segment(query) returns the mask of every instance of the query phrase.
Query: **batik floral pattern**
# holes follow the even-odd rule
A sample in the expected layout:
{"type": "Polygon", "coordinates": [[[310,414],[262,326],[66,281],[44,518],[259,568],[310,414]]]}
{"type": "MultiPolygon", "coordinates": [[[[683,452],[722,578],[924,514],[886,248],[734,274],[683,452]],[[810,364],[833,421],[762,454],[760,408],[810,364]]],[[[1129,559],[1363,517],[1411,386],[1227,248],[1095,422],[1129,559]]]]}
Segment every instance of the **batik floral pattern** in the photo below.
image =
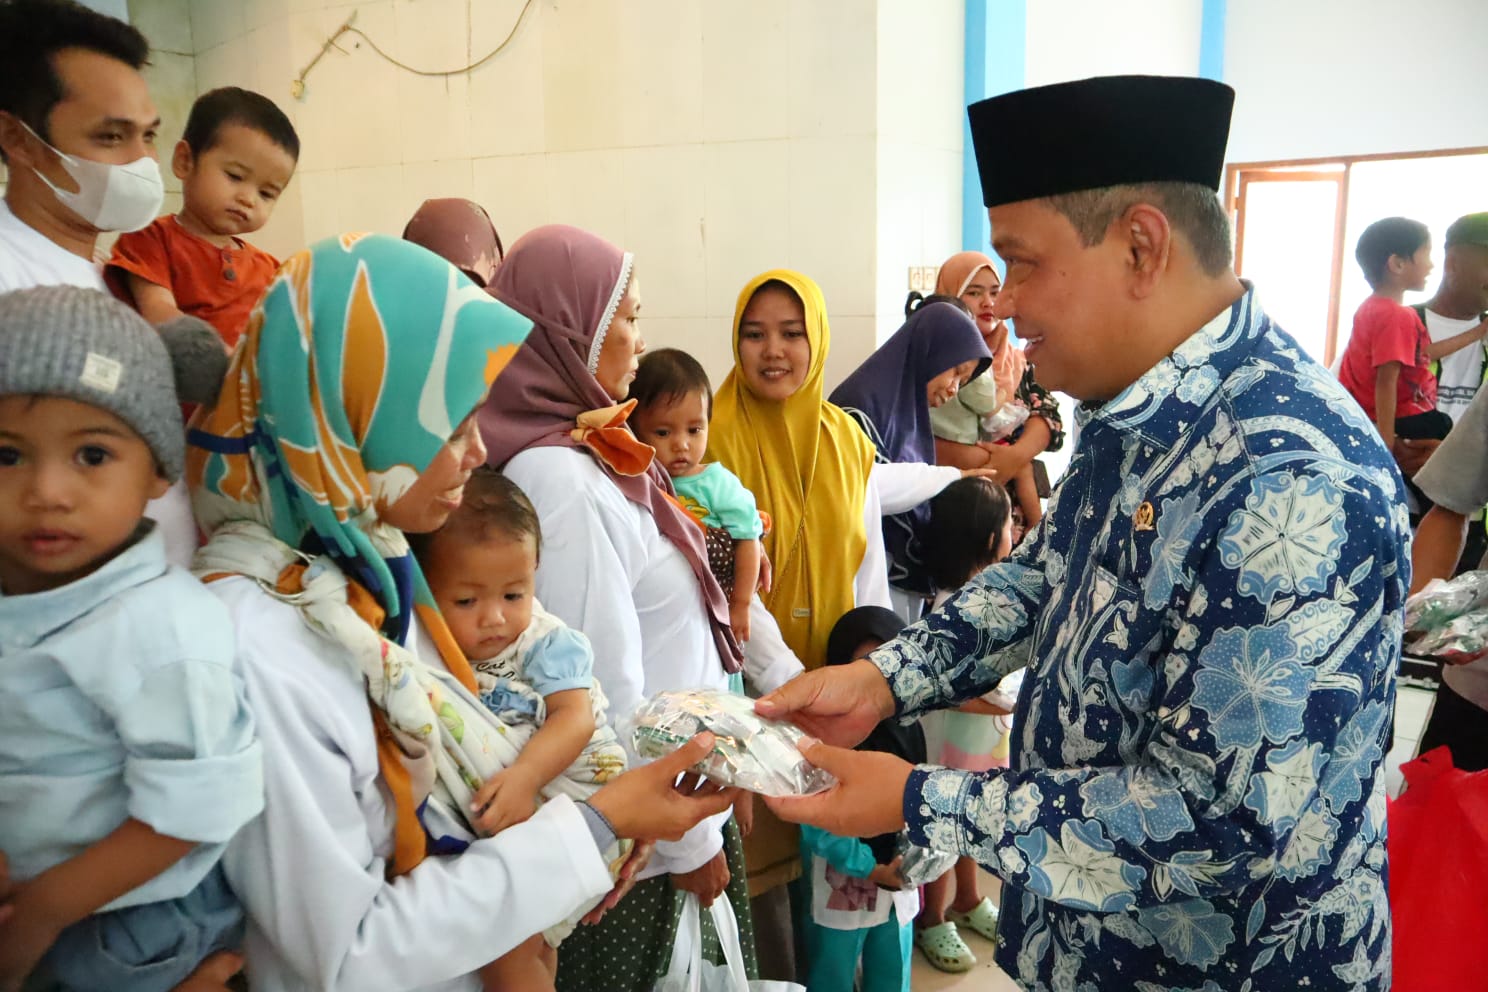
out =
{"type": "Polygon", "coordinates": [[[1383,990],[1389,976],[1382,765],[1409,565],[1402,485],[1388,453],[1333,380],[1271,324],[1248,293],[1115,399],[1082,415],[1081,442],[1041,524],[1009,561],[981,574],[943,608],[873,655],[906,716],[972,699],[1018,666],[1031,668],[1018,704],[1011,769],[977,773],[925,768],[912,773],[903,806],[912,841],[968,853],[1005,879],[998,962],[1030,992],[1111,988],[1195,990],[1383,990]]]}

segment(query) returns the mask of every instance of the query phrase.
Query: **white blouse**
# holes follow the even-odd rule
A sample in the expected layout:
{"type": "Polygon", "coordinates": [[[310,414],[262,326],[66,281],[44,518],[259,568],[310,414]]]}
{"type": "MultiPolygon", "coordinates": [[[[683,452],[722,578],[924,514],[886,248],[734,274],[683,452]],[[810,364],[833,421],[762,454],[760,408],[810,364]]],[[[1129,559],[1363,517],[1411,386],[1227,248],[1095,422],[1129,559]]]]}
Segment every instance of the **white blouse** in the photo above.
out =
{"type": "MultiPolygon", "coordinates": [[[[690,688],[727,689],[727,679],[708,621],[699,585],[686,558],[659,530],[652,516],[627,498],[589,454],[572,448],[549,446],[528,449],[511,458],[502,471],[525,492],[539,513],[542,535],[536,594],[547,609],[588,636],[595,653],[594,672],[610,702],[610,718],[629,752],[632,745],[621,724],[643,700],[661,691],[690,688]]],[[[721,828],[729,814],[725,812],[694,827],[679,841],[658,843],[650,864],[639,878],[697,870],[722,849],[721,828]]],[[[632,750],[632,764],[641,763],[632,750]]]]}
{"type": "MultiPolygon", "coordinates": [[[[393,849],[393,813],[379,776],[378,757],[363,680],[347,652],[308,629],[294,608],[267,595],[248,579],[231,577],[209,585],[233,615],[246,690],[264,752],[266,809],[231,841],[223,860],[230,883],[246,908],[249,921],[245,950],[249,980],[255,992],[333,992],[374,989],[419,992],[481,989],[475,970],[611,889],[609,873],[577,806],[562,797],[546,803],[529,821],[474,843],[461,855],[429,858],[407,875],[388,881],[384,874],[393,849]]],[[[421,650],[417,631],[408,646],[427,662],[439,664],[433,648],[421,650]]]]}

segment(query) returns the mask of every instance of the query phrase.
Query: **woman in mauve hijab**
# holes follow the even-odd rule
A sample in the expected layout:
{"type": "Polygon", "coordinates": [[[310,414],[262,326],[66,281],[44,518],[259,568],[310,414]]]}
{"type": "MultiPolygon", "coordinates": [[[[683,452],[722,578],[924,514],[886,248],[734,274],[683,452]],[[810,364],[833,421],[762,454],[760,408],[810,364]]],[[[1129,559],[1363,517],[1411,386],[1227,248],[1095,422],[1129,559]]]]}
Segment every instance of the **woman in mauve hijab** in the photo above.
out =
{"type": "MultiPolygon", "coordinates": [[[[675,501],[667,475],[652,462],[654,450],[638,441],[624,424],[632,407],[625,399],[645,345],[639,328],[640,290],[632,255],[578,228],[552,224],[527,233],[511,247],[490,288],[491,295],[534,321],[534,329],[479,415],[489,461],[525,491],[538,511],[544,540],[535,591],[548,610],[588,636],[594,647],[594,668],[618,725],[645,699],[661,691],[691,688],[725,690],[741,667],[741,653],[729,625],[726,599],[708,567],[702,527],[675,501]]],[[[695,893],[704,907],[730,889],[752,974],[753,947],[738,829],[726,814],[701,823],[677,842],[661,843],[632,893],[598,925],[578,929],[560,948],[557,986],[564,992],[590,989],[650,991],[669,965],[676,926],[677,890],[695,893]]]]}

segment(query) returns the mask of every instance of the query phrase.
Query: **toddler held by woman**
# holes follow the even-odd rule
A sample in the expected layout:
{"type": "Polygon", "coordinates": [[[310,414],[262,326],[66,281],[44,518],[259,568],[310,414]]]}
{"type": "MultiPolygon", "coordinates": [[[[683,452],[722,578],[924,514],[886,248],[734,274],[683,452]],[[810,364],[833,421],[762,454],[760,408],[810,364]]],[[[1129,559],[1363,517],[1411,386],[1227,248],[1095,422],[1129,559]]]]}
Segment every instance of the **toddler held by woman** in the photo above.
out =
{"type": "MultiPolygon", "coordinates": [[[[473,667],[482,702],[505,723],[520,754],[511,765],[489,778],[475,794],[473,824],[487,836],[529,819],[537,808],[540,793],[552,786],[580,801],[626,769],[626,754],[604,716],[608,703],[592,673],[593,657],[588,639],[542,608],[533,595],[541,542],[538,515],[521,489],[494,469],[482,467],[470,476],[460,506],[441,529],[427,536],[411,536],[412,547],[452,636],[473,667]]],[[[557,945],[573,928],[568,924],[535,936],[482,970],[489,989],[553,989],[557,945]]]]}
{"type": "Polygon", "coordinates": [[[753,495],[722,463],[703,463],[713,402],[712,390],[703,367],[691,356],[677,349],[662,349],[643,356],[629,394],[638,404],[629,421],[637,437],[657,450],[657,459],[670,476],[680,502],[707,530],[709,565],[729,599],[730,623],[741,645],[750,637],[749,609],[760,575],[764,526],[753,495]]]}

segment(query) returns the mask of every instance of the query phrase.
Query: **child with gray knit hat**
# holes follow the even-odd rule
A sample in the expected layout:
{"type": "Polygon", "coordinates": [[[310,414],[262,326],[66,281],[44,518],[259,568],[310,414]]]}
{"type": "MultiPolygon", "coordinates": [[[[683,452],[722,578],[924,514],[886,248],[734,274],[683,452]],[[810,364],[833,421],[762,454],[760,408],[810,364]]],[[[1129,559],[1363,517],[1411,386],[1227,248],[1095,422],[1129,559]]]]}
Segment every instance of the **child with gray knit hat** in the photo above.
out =
{"type": "Polygon", "coordinates": [[[0,988],[165,992],[184,980],[207,955],[240,943],[244,918],[218,864],[227,841],[263,807],[261,753],[235,664],[235,636],[225,607],[187,572],[167,564],[162,537],[143,509],[182,473],[184,439],[170,354],[160,335],[126,306],[96,291],[56,285],[0,295],[0,848],[19,887],[9,915],[0,918],[0,988]]]}

